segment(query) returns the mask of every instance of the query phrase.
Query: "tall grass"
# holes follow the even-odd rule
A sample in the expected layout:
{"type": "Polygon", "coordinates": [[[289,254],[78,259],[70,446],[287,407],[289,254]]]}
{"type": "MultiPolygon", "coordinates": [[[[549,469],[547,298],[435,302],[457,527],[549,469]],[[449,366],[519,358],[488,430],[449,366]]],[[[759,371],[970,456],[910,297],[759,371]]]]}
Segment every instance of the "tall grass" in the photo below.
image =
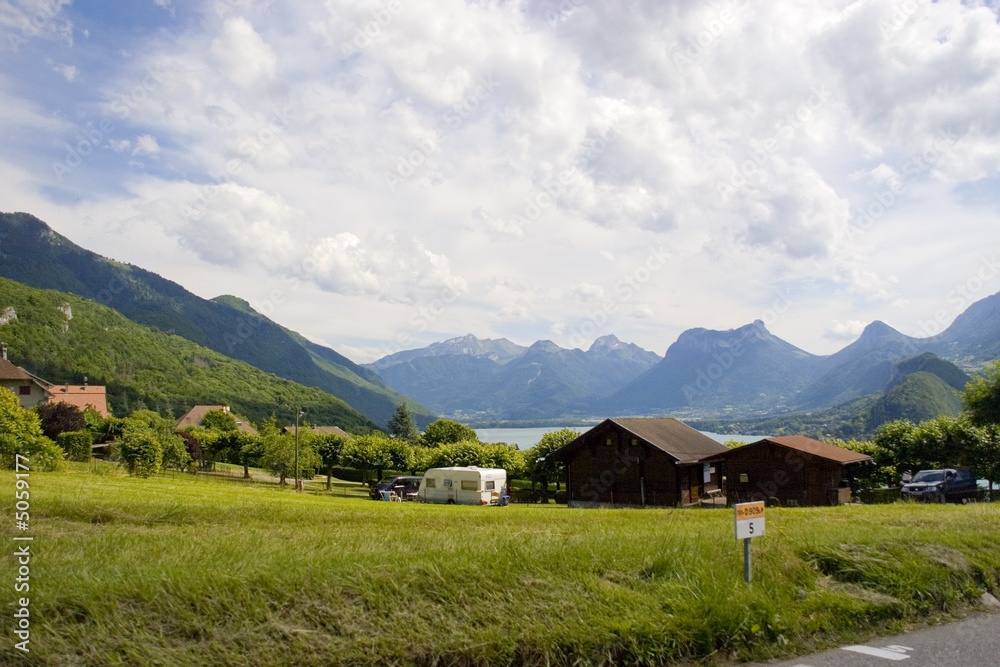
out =
{"type": "MultiPolygon", "coordinates": [[[[754,540],[754,583],[742,581],[742,546],[732,536],[732,513],[724,510],[574,510],[552,506],[484,508],[370,502],[362,499],[297,494],[272,488],[178,475],[144,480],[92,473],[80,466],[67,473],[32,474],[31,650],[25,664],[391,664],[662,664],[680,660],[762,659],[890,631],[926,617],[963,613],[987,590],[1000,595],[1000,506],[892,506],[767,510],[767,536],[754,540]]],[[[11,601],[16,564],[8,555],[2,565],[3,603],[11,601]]],[[[12,517],[13,477],[0,476],[6,516],[12,517]]],[[[13,660],[12,640],[0,647],[0,657],[13,660]]],[[[10,520],[0,523],[8,545],[14,531],[10,520]]]]}

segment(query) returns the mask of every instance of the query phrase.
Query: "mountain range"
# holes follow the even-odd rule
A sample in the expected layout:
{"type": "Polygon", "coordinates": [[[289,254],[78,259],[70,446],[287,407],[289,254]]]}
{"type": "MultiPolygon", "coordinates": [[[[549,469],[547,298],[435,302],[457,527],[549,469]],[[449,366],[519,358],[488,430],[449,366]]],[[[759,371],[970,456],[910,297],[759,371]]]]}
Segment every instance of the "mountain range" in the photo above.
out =
{"type": "Polygon", "coordinates": [[[524,348],[505,339],[481,340],[469,335],[388,356],[366,366],[379,373],[389,385],[448,417],[477,421],[587,419],[610,415],[669,415],[689,419],[757,419],[799,412],[817,412],[839,408],[836,419],[854,421],[853,431],[868,432],[876,425],[896,416],[928,417],[959,412],[957,393],[969,379],[965,371],[974,371],[1000,354],[1000,297],[1000,293],[975,302],[944,331],[933,338],[913,338],[880,321],[869,324],[858,339],[832,355],[813,355],[777,337],[759,320],[732,330],[691,329],[681,334],[662,357],[609,335],[598,339],[588,351],[563,349],[546,340],[524,348]]]}
{"type": "Polygon", "coordinates": [[[175,334],[204,347],[305,386],[318,388],[342,400],[376,424],[385,425],[399,403],[405,402],[421,426],[435,419],[431,411],[388,387],[377,374],[356,364],[334,350],[311,342],[254,311],[247,302],[232,296],[222,296],[212,300],[202,299],[175,283],[144,269],[112,260],[82,248],[52,230],[46,223],[26,213],[0,213],[0,276],[35,288],[57,290],[87,298],[114,309],[137,324],[169,334],[175,334]]]}

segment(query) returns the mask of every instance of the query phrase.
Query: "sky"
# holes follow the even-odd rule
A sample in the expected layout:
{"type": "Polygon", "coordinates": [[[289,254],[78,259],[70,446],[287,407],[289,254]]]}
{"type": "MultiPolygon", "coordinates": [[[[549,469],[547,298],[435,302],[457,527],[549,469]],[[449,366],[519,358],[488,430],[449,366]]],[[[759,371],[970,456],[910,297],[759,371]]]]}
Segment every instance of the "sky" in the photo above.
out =
{"type": "Polygon", "coordinates": [[[0,15],[0,211],[28,211],[86,249],[154,271],[205,298],[232,293],[280,323],[361,363],[463,334],[585,348],[607,333],[661,354],[686,328],[732,329],[759,319],[775,334],[813,354],[832,354],[856,338],[870,321],[881,320],[909,335],[933,336],[976,300],[1000,292],[1000,32],[998,2],[895,0],[770,2],[357,0],[316,2],[233,0],[2,0],[0,15]]]}

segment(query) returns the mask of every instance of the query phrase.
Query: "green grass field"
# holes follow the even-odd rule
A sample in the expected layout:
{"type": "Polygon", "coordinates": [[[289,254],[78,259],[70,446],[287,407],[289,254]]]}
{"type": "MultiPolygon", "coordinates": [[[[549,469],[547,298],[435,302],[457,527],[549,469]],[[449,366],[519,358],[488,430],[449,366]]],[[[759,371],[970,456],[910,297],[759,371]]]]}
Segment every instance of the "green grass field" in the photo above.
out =
{"type": "Polygon", "coordinates": [[[34,535],[30,577],[31,654],[16,652],[8,610],[0,662],[37,665],[484,664],[662,664],[674,661],[720,662],[773,657],[902,629],[909,623],[966,613],[986,590],[1000,595],[1000,505],[940,506],[914,505],[768,510],[767,536],[754,540],[754,583],[742,581],[742,545],[733,538],[732,513],[727,510],[574,510],[555,505],[487,508],[384,503],[334,495],[297,494],[270,486],[176,474],[145,480],[91,472],[82,464],[65,473],[31,473],[30,531],[14,530],[14,474],[0,474],[5,519],[0,530],[6,544],[0,578],[4,609],[12,610],[17,563],[13,556],[15,535],[34,535]]]}

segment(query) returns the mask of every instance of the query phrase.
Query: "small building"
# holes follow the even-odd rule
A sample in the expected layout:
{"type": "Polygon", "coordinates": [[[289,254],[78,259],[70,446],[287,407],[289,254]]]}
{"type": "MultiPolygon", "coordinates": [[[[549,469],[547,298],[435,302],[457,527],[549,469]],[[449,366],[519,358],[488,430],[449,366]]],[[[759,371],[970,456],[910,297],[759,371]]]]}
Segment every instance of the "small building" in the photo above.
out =
{"type": "Polygon", "coordinates": [[[869,456],[800,435],[766,438],[728,451],[724,456],[726,473],[725,492],[729,503],[757,501],[770,501],[785,506],[828,506],[848,503],[851,499],[851,491],[846,481],[845,466],[871,460],[869,456]]]}
{"type": "Polygon", "coordinates": [[[18,396],[20,405],[25,408],[34,408],[44,404],[65,403],[73,405],[82,411],[88,406],[93,408],[105,418],[110,416],[107,406],[105,386],[81,385],[54,385],[11,363],[7,358],[7,347],[4,343],[0,348],[0,386],[10,389],[18,396]]]}
{"type": "Polygon", "coordinates": [[[240,431],[251,433],[257,433],[256,429],[241,417],[231,413],[229,406],[217,405],[213,406],[209,405],[196,405],[181,417],[177,420],[176,429],[181,430],[189,426],[201,426],[203,420],[208,412],[215,411],[220,411],[233,416],[240,431]]]}
{"type": "Polygon", "coordinates": [[[106,390],[105,386],[95,386],[87,384],[81,385],[49,385],[48,390],[49,394],[47,403],[65,403],[73,405],[82,411],[88,407],[92,408],[105,418],[112,416],[107,407],[106,390]]]}
{"type": "Polygon", "coordinates": [[[34,408],[48,400],[48,384],[22,368],[15,365],[6,359],[6,348],[4,348],[2,358],[0,358],[0,386],[10,390],[18,397],[21,408],[34,408]]]}
{"type": "Polygon", "coordinates": [[[546,457],[564,462],[567,470],[567,501],[570,507],[588,507],[609,506],[642,507],[652,506],[671,507],[695,504],[710,491],[721,489],[721,456],[729,450],[724,445],[673,418],[613,418],[604,421],[546,457]]]}

